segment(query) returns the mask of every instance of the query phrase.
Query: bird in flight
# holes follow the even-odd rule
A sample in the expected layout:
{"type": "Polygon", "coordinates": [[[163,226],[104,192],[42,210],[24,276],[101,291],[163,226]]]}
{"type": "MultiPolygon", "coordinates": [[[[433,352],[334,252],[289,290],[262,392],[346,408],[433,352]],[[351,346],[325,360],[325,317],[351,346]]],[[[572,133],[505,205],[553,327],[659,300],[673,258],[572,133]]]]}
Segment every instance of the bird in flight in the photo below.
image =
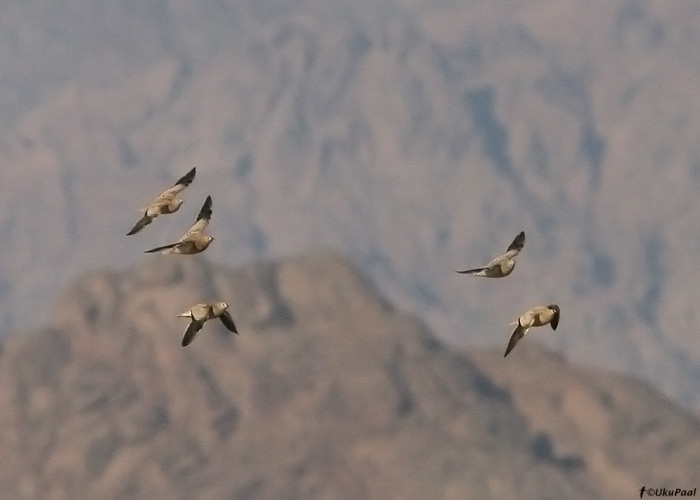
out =
{"type": "Polygon", "coordinates": [[[211,206],[212,202],[211,196],[207,196],[205,201],[197,216],[195,223],[190,228],[177,242],[147,250],[145,253],[152,253],[160,251],[164,254],[170,254],[170,253],[187,255],[200,253],[206,249],[214,239],[212,236],[202,234],[208,225],[212,214],[211,206]]]}
{"type": "Polygon", "coordinates": [[[235,324],[230,314],[227,310],[229,304],[225,302],[212,302],[208,303],[201,303],[197,304],[187,311],[176,317],[187,317],[192,319],[184,333],[181,345],[184,347],[190,344],[196,335],[202,328],[206,321],[218,317],[227,329],[232,332],[238,334],[235,324]]]}
{"type": "Polygon", "coordinates": [[[170,214],[176,212],[184,201],[175,197],[193,182],[196,174],[196,167],[176,181],[174,185],[162,193],[146,208],[142,217],[126,235],[131,235],[135,234],[151,223],[159,214],[170,214]]]}
{"type": "Polygon", "coordinates": [[[504,356],[505,357],[512,351],[515,346],[525,335],[530,328],[550,324],[553,331],[556,330],[560,319],[560,309],[558,305],[552,304],[544,306],[537,306],[521,315],[516,322],[511,323],[517,325],[511,336],[506,350],[504,356]]]}
{"type": "Polygon", "coordinates": [[[505,253],[497,257],[483,267],[475,268],[457,272],[461,274],[468,274],[478,276],[493,278],[498,278],[508,276],[513,270],[516,263],[515,258],[523,248],[525,240],[525,232],[520,232],[508,247],[505,253]]]}

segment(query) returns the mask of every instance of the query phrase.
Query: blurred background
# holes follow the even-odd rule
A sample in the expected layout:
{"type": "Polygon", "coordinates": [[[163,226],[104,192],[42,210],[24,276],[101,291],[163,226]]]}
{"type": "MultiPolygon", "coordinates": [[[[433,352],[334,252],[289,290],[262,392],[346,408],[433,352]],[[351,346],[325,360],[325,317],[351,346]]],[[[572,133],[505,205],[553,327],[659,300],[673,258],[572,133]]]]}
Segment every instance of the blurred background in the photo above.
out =
{"type": "MultiPolygon", "coordinates": [[[[70,384],[59,390],[67,365],[82,358],[89,368],[73,368],[108,396],[97,411],[103,424],[113,414],[111,382],[156,359],[184,377],[197,353],[250,342],[266,381],[276,362],[268,341],[243,338],[270,328],[278,333],[315,331],[293,300],[328,298],[324,334],[343,332],[382,351],[365,327],[363,301],[413,315],[422,334],[447,346],[440,356],[464,356],[476,386],[517,410],[532,432],[512,470],[527,471],[527,456],[541,456],[566,487],[551,486],[553,498],[635,493],[653,477],[673,487],[699,469],[700,360],[697,253],[700,248],[700,4],[692,1],[412,0],[145,0],[4,0],[0,25],[0,329],[5,345],[0,368],[26,382],[10,389],[5,424],[25,429],[27,442],[7,437],[9,449],[28,449],[38,434],[18,408],[21,401],[42,414],[62,414],[60,423],[46,421],[46,437],[6,479],[15,498],[72,498],[88,484],[99,484],[99,498],[165,498],[165,491],[202,498],[292,498],[411,498],[385,477],[367,479],[375,467],[338,465],[337,490],[309,487],[299,466],[284,469],[301,489],[271,488],[268,476],[209,491],[179,472],[125,486],[124,477],[140,474],[115,459],[130,440],[108,425],[85,448],[86,464],[104,460],[92,479],[45,466],[52,449],[82,449],[70,439],[72,409],[70,384]],[[678,461],[673,472],[656,472],[654,456],[630,458],[615,476],[595,445],[581,456],[567,437],[586,425],[601,445],[619,434],[645,405],[671,407],[686,429],[668,438],[649,438],[678,461]],[[542,408],[523,410],[542,387],[567,370],[583,370],[579,384],[589,386],[600,373],[634,377],[655,389],[620,389],[620,398],[643,392],[622,414],[613,396],[596,394],[569,407],[550,397],[551,420],[542,408]],[[208,331],[182,354],[178,336],[185,326],[171,318],[208,294],[217,299],[226,289],[242,334],[233,340],[208,331]],[[190,226],[207,194],[215,200],[209,232],[217,238],[204,255],[185,261],[141,252],[179,237],[190,226]],[[161,217],[136,236],[125,236],[150,200],[195,165],[198,173],[178,214],[161,217]],[[499,360],[517,316],[534,305],[558,303],[563,313],[558,331],[534,330],[507,360],[499,360]],[[461,275],[453,271],[482,265],[503,251],[521,229],[528,236],[514,273],[500,281],[461,275]],[[593,404],[622,422],[607,428],[589,412],[593,404]],[[532,395],[520,402],[517,384],[531,381],[532,395]],[[248,299],[236,276],[252,287],[267,291],[248,299]],[[602,486],[582,491],[592,469],[602,486]],[[574,420],[567,428],[557,416],[568,407],[574,420]],[[154,349],[130,352],[139,337],[154,349]],[[54,389],[35,397],[41,379],[54,389]],[[357,278],[368,290],[346,284],[357,278]],[[212,277],[231,273],[231,283],[212,277]]],[[[510,497],[527,475],[484,482],[480,498],[510,497]]],[[[155,419],[162,430],[189,419],[175,411],[164,387],[155,419]]],[[[473,498],[457,487],[426,490],[412,498],[473,498]]],[[[532,498],[543,498],[543,485],[559,483],[532,479],[532,498]]],[[[660,416],[639,426],[669,433],[660,416]]],[[[323,351],[314,336],[293,345],[323,351]]],[[[192,469],[215,469],[190,457],[192,469]]],[[[493,447],[513,445],[510,434],[493,447]]]]}

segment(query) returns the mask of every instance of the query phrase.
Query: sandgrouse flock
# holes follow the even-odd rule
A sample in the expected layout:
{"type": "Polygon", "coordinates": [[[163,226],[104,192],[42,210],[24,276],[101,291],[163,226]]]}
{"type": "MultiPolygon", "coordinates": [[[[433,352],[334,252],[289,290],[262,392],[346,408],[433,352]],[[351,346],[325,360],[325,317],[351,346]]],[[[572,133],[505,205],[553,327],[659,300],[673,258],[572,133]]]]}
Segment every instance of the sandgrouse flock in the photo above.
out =
{"type": "MultiPolygon", "coordinates": [[[[544,306],[537,306],[520,315],[516,322],[510,324],[517,325],[509,340],[504,356],[508,355],[519,341],[523,338],[530,328],[550,324],[553,330],[556,330],[559,322],[560,312],[559,306],[555,304],[549,304],[544,306]]],[[[524,246],[525,240],[525,233],[521,231],[507,248],[505,253],[495,258],[485,266],[456,272],[463,274],[493,278],[502,278],[512,273],[516,264],[515,258],[520,252],[524,246]]]]}
{"type": "MultiPolygon", "coordinates": [[[[170,254],[191,255],[204,252],[215,238],[203,233],[208,225],[212,214],[212,206],[213,202],[211,196],[207,197],[196,218],[195,222],[183,236],[176,242],[144,251],[148,253],[160,252],[164,254],[170,254]]],[[[191,318],[190,323],[184,333],[182,340],[182,347],[189,345],[208,319],[219,318],[226,328],[233,333],[239,333],[230,314],[227,310],[230,305],[226,302],[205,302],[194,305],[187,311],[177,316],[191,318]]],[[[162,193],[144,210],[144,215],[126,235],[132,235],[138,232],[153,221],[158,215],[175,213],[184,201],[175,197],[193,182],[196,174],[196,168],[192,168],[189,172],[176,181],[174,185],[162,193]]]]}
{"type": "MultiPolygon", "coordinates": [[[[212,215],[212,198],[208,195],[193,224],[178,241],[146,250],[146,253],[192,255],[204,252],[215,238],[204,233],[212,215]]],[[[184,200],[176,197],[193,182],[197,168],[193,168],[178,180],[173,185],[158,196],[143,210],[143,215],[126,235],[135,235],[160,215],[171,214],[179,210],[184,200]]],[[[208,319],[219,318],[226,328],[233,333],[239,333],[228,310],[229,305],[226,301],[197,303],[185,312],[176,316],[190,318],[190,322],[184,333],[182,340],[182,347],[189,345],[208,319]]],[[[510,337],[504,356],[508,355],[531,328],[549,324],[553,330],[557,329],[560,316],[560,307],[554,304],[533,307],[524,313],[512,324],[516,326],[510,337]]],[[[492,260],[485,266],[456,272],[463,274],[492,278],[502,278],[512,274],[516,264],[515,259],[524,247],[526,233],[520,232],[502,254],[492,260]]]]}

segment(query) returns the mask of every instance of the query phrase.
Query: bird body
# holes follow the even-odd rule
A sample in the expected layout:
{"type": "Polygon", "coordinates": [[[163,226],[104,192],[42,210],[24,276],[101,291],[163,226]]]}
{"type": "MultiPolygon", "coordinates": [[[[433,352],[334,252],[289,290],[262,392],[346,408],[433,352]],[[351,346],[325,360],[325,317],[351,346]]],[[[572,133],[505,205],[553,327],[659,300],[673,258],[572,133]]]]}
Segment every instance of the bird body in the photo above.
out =
{"type": "Polygon", "coordinates": [[[491,261],[484,267],[475,268],[457,272],[461,274],[467,274],[484,277],[497,278],[508,276],[513,270],[516,264],[515,258],[520,252],[524,246],[525,238],[524,232],[520,232],[508,247],[505,253],[497,257],[491,261]]]}
{"type": "Polygon", "coordinates": [[[227,311],[229,304],[225,302],[210,302],[206,303],[201,303],[197,304],[184,313],[178,315],[177,317],[187,317],[192,319],[184,333],[182,340],[182,346],[184,347],[190,344],[196,335],[202,328],[206,321],[218,317],[229,331],[238,334],[237,329],[229,312],[227,311]]]}
{"type": "Polygon", "coordinates": [[[203,233],[209,223],[212,213],[211,207],[213,202],[211,196],[207,196],[205,201],[197,216],[195,223],[190,228],[177,242],[161,246],[145,251],[145,253],[153,253],[159,251],[164,254],[180,254],[187,255],[200,253],[208,247],[214,238],[203,233]]]}
{"type": "Polygon", "coordinates": [[[151,223],[158,215],[165,214],[170,214],[176,212],[182,204],[183,200],[175,197],[193,182],[196,173],[196,166],[175,182],[172,187],[162,193],[147,207],[143,210],[144,214],[142,217],[126,235],[131,235],[135,234],[151,223]]]}
{"type": "Polygon", "coordinates": [[[506,350],[504,356],[505,357],[512,351],[515,346],[526,334],[530,328],[550,324],[553,330],[557,329],[560,317],[560,309],[558,305],[554,304],[550,304],[545,306],[538,306],[529,310],[520,316],[513,324],[517,325],[511,336],[506,350]]]}

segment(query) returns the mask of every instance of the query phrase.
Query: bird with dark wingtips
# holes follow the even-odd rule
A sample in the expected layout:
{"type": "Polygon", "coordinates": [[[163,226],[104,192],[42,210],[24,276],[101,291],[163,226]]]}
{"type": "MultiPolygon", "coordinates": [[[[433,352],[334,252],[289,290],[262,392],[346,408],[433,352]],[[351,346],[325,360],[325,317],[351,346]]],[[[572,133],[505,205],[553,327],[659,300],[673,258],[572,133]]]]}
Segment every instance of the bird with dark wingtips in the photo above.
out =
{"type": "Polygon", "coordinates": [[[517,325],[511,336],[506,350],[504,356],[505,357],[513,350],[516,345],[526,334],[531,327],[535,327],[542,326],[547,324],[551,325],[552,330],[556,330],[560,319],[560,309],[558,305],[554,304],[550,304],[545,306],[538,306],[529,310],[520,316],[516,322],[511,323],[517,325]]]}
{"type": "Polygon", "coordinates": [[[145,209],[143,216],[126,235],[131,235],[135,234],[151,223],[155,218],[162,214],[170,214],[176,212],[183,203],[182,199],[177,198],[177,195],[190,185],[194,179],[196,174],[196,167],[176,181],[174,185],[162,193],[145,209]]]}
{"type": "Polygon", "coordinates": [[[461,274],[468,274],[478,276],[493,278],[499,278],[507,276],[512,272],[516,264],[515,257],[519,254],[523,247],[525,242],[525,232],[520,232],[508,247],[505,253],[497,257],[483,267],[475,268],[462,271],[455,271],[461,274]]]}
{"type": "Polygon", "coordinates": [[[211,208],[212,204],[211,196],[207,196],[205,201],[197,216],[196,221],[186,233],[177,242],[147,250],[145,253],[153,253],[159,251],[164,254],[168,254],[172,253],[177,254],[188,255],[200,253],[206,249],[214,239],[212,236],[206,235],[203,232],[208,225],[212,214],[211,208]]]}
{"type": "Polygon", "coordinates": [[[227,329],[232,332],[238,334],[238,332],[230,313],[227,311],[229,304],[225,302],[210,302],[197,304],[187,311],[176,317],[187,317],[192,319],[184,333],[181,345],[184,347],[190,344],[196,335],[202,328],[206,321],[218,317],[227,329]]]}

